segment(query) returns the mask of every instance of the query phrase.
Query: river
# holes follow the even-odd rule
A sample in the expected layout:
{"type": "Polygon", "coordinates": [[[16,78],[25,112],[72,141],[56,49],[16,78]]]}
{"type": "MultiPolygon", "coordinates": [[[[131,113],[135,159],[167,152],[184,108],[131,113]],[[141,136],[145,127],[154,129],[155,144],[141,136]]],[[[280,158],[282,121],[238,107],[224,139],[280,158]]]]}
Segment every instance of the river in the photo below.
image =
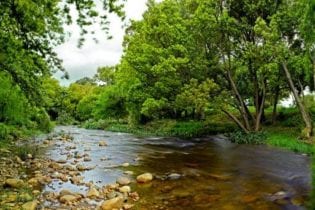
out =
{"type": "MultiPolygon", "coordinates": [[[[232,144],[221,135],[187,140],[178,138],[138,137],[130,134],[109,132],[97,130],[89,130],[68,126],[58,126],[55,131],[68,133],[74,137],[73,142],[57,142],[46,151],[45,156],[54,160],[67,159],[67,163],[74,164],[74,158],[69,158],[69,152],[66,148],[70,146],[76,146],[74,154],[88,153],[92,161],[80,163],[94,168],[81,173],[85,182],[93,181],[98,187],[115,182],[118,177],[127,176],[132,180],[141,173],[149,172],[153,174],[155,178],[150,184],[138,184],[134,181],[131,185],[132,191],[139,192],[140,198],[133,209],[168,209],[172,210],[213,209],[249,209],[304,209],[310,190],[311,183],[310,168],[310,158],[304,155],[264,146],[242,145],[232,144]],[[108,145],[107,147],[99,147],[98,142],[104,139],[108,145]],[[133,174],[125,175],[125,171],[132,171],[133,174]]],[[[55,180],[50,184],[44,186],[44,192],[58,192],[63,189],[68,189],[78,192],[86,193],[87,187],[74,185],[69,182],[62,182],[55,180]]]]}

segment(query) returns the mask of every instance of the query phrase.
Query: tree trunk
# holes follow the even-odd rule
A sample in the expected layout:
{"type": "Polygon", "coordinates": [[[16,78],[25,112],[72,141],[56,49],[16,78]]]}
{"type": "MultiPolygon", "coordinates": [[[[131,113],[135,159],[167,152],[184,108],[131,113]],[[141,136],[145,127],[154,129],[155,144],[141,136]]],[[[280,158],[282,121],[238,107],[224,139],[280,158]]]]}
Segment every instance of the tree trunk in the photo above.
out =
{"type": "Polygon", "coordinates": [[[239,119],[229,112],[223,109],[221,110],[236,123],[247,135],[249,132],[250,131],[246,128],[245,127],[241,122],[239,119]]]}
{"type": "Polygon", "coordinates": [[[280,89],[279,86],[277,86],[275,92],[273,104],[272,120],[272,124],[275,124],[276,123],[277,113],[277,106],[279,98],[280,89]]]}
{"type": "Polygon", "coordinates": [[[249,121],[247,110],[246,110],[247,108],[242,98],[231,75],[230,70],[228,70],[227,75],[233,91],[239,103],[241,114],[242,117],[244,122],[244,126],[248,132],[249,129],[250,130],[251,127],[249,121]]]}
{"type": "Polygon", "coordinates": [[[313,126],[312,121],[308,112],[306,109],[306,108],[300,99],[297,91],[295,87],[290,73],[287,66],[286,62],[285,61],[281,63],[283,68],[287,79],[292,92],[296,103],[302,116],[302,118],[305,124],[305,127],[303,131],[302,132],[303,137],[310,138],[313,136],[313,126]]]}
{"type": "Polygon", "coordinates": [[[258,110],[256,118],[255,126],[255,130],[256,132],[260,130],[262,118],[264,113],[264,107],[266,95],[266,87],[265,80],[262,87],[263,91],[262,89],[262,98],[260,102],[260,104],[258,104],[258,110]]]}

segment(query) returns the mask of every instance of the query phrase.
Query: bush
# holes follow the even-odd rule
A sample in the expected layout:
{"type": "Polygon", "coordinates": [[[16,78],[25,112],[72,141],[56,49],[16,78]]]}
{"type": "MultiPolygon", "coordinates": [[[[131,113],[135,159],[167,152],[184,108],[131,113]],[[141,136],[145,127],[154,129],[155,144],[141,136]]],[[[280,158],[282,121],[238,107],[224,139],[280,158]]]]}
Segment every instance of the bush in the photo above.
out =
{"type": "Polygon", "coordinates": [[[229,132],[228,137],[231,141],[231,142],[239,144],[253,144],[257,145],[261,144],[265,144],[267,138],[264,132],[251,132],[247,134],[241,131],[237,131],[237,132],[230,133],[229,132]]]}
{"type": "Polygon", "coordinates": [[[25,145],[20,145],[16,147],[15,152],[15,154],[21,158],[22,160],[26,160],[27,159],[29,154],[34,158],[38,155],[39,149],[38,151],[38,147],[34,147],[34,145],[32,144],[23,144],[25,145]]]}

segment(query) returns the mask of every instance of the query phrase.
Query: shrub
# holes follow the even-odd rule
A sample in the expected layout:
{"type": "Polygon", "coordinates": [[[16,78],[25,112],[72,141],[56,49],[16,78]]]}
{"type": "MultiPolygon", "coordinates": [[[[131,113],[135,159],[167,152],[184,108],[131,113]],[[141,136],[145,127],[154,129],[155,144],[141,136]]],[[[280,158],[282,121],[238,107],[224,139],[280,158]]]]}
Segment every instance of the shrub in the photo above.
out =
{"type": "Polygon", "coordinates": [[[229,133],[228,136],[231,141],[231,142],[239,144],[257,144],[255,145],[261,144],[265,144],[267,138],[264,132],[251,132],[247,134],[241,131],[236,131],[238,132],[229,133]]]}

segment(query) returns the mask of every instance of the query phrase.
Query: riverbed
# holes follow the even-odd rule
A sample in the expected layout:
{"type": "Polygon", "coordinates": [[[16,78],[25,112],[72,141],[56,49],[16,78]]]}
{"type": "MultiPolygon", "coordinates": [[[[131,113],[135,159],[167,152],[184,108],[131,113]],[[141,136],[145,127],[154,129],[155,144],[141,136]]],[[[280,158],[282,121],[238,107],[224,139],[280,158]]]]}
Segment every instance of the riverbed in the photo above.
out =
{"type": "MultiPolygon", "coordinates": [[[[140,200],[135,203],[134,209],[168,209],[173,210],[212,209],[305,209],[311,187],[310,158],[304,155],[264,146],[242,145],[232,144],[222,135],[191,139],[148,137],[138,137],[130,134],[109,132],[97,130],[90,130],[69,126],[60,126],[55,129],[56,133],[65,132],[73,137],[73,142],[56,142],[46,150],[45,156],[56,161],[61,160],[67,160],[66,164],[81,164],[92,169],[80,173],[84,178],[83,182],[91,182],[100,187],[116,182],[118,177],[127,177],[132,180],[131,189],[139,194],[140,200]],[[154,174],[154,181],[147,184],[138,184],[135,180],[136,176],[147,172],[154,174]],[[83,162],[83,160],[75,161],[75,155],[86,154],[91,160],[83,162]],[[107,147],[99,147],[99,141],[106,141],[107,147]],[[74,156],[69,157],[69,147],[75,148],[72,152],[74,156]]],[[[64,189],[82,193],[87,192],[87,187],[73,184],[69,181],[65,183],[57,179],[44,187],[43,192],[59,192],[64,189]]],[[[47,207],[54,205],[46,202],[47,207]]]]}

